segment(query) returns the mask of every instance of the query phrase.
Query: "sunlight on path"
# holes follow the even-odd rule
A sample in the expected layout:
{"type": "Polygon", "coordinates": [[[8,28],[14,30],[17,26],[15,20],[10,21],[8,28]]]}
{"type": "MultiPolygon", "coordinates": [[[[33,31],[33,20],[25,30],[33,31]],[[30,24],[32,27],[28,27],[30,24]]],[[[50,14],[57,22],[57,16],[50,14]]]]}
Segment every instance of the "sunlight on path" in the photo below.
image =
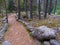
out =
{"type": "Polygon", "coordinates": [[[35,41],[30,37],[28,32],[26,30],[21,23],[17,22],[15,18],[15,14],[11,14],[11,16],[10,14],[8,19],[9,21],[9,25],[10,25],[7,32],[5,36],[5,40],[10,41],[11,45],[36,45],[35,41]]]}

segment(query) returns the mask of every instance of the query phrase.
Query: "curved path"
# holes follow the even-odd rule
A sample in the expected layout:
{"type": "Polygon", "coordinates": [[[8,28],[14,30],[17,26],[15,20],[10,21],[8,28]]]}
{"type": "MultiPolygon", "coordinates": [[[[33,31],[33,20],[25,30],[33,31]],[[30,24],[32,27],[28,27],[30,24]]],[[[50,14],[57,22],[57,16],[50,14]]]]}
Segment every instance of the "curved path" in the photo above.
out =
{"type": "Polygon", "coordinates": [[[8,18],[9,24],[8,31],[7,31],[5,36],[5,40],[9,41],[11,44],[12,45],[36,45],[35,40],[34,40],[30,37],[28,32],[27,31],[21,23],[16,21],[15,16],[15,14],[11,14],[7,17],[10,17],[8,18]]]}

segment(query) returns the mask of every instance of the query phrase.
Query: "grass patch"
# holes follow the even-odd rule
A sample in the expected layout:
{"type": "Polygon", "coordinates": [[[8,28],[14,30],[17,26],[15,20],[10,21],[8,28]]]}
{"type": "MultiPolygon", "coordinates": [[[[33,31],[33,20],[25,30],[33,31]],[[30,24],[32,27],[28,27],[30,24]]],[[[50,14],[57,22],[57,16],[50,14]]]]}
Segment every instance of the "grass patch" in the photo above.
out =
{"type": "MultiPolygon", "coordinates": [[[[57,5],[56,10],[57,15],[60,15],[60,6],[58,6],[57,5]]],[[[52,14],[54,14],[54,10],[53,8],[52,14]]]]}
{"type": "Polygon", "coordinates": [[[4,18],[4,16],[0,16],[0,18],[4,18]]]}
{"type": "Polygon", "coordinates": [[[57,10],[60,10],[60,6],[57,6],[57,10]]]}
{"type": "Polygon", "coordinates": [[[32,25],[34,27],[38,27],[44,25],[50,27],[60,27],[60,19],[55,19],[50,17],[46,19],[42,19],[40,20],[34,19],[30,21],[29,20],[30,19],[26,19],[25,21],[29,22],[31,26],[32,25]],[[27,20],[28,20],[28,21],[27,21],[27,20]]]}

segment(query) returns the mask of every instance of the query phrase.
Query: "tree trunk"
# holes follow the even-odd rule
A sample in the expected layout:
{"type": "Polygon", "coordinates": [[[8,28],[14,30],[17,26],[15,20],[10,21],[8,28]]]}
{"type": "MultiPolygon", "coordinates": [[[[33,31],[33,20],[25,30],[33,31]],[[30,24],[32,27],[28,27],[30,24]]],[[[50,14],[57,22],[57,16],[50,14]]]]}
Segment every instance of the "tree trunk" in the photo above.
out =
{"type": "Polygon", "coordinates": [[[28,0],[25,0],[26,4],[25,2],[26,6],[26,16],[28,19],[28,0]]]}
{"type": "Polygon", "coordinates": [[[47,14],[51,15],[51,11],[52,5],[52,0],[50,0],[49,7],[49,13],[47,14]]]}
{"type": "Polygon", "coordinates": [[[45,13],[44,18],[47,18],[47,14],[48,6],[48,0],[46,0],[45,7],[45,13]]]}
{"type": "Polygon", "coordinates": [[[18,0],[18,21],[21,17],[20,12],[20,0],[18,0]]]}
{"type": "Polygon", "coordinates": [[[30,0],[30,18],[33,19],[32,11],[33,5],[32,7],[33,1],[34,0],[30,0]]]}
{"type": "Polygon", "coordinates": [[[41,9],[41,2],[40,1],[42,0],[39,0],[38,9],[39,15],[39,19],[41,19],[41,13],[40,15],[41,9]]]}
{"type": "Polygon", "coordinates": [[[54,15],[56,11],[57,1],[58,0],[54,0],[54,15]]]}
{"type": "Polygon", "coordinates": [[[8,18],[7,11],[7,7],[6,0],[4,0],[5,4],[6,16],[6,20],[8,24],[8,18]]]}

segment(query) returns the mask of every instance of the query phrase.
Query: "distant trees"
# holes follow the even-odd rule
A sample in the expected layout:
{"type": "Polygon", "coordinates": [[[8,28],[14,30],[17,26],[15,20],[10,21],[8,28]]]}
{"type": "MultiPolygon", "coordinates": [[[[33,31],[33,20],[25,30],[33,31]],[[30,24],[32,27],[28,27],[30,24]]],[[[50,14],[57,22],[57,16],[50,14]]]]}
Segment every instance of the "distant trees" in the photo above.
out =
{"type": "Polygon", "coordinates": [[[10,12],[14,12],[12,11],[16,10],[15,4],[13,0],[8,0],[8,11],[10,12]]]}
{"type": "Polygon", "coordinates": [[[1,12],[1,8],[2,2],[1,4],[2,0],[0,0],[0,14],[1,12]]]}
{"type": "MultiPolygon", "coordinates": [[[[34,6],[33,2],[34,0],[29,0],[29,1],[28,0],[18,0],[18,19],[20,19],[21,16],[20,11],[26,11],[26,16],[28,18],[29,15],[28,15],[28,12],[30,10],[30,18],[33,19],[33,11],[36,10],[36,7],[35,7],[36,5],[34,6]],[[34,8],[35,8],[35,9],[34,8]],[[34,9],[34,10],[33,9],[34,9]]],[[[47,12],[50,16],[53,9],[53,0],[43,0],[44,1],[44,18],[47,18],[47,12]]],[[[38,15],[39,15],[39,19],[41,19],[41,0],[38,0],[38,15]]],[[[54,4],[54,14],[56,10],[57,0],[54,0],[55,1],[55,4],[54,4]]]]}
{"type": "Polygon", "coordinates": [[[3,16],[3,11],[2,11],[4,7],[4,0],[0,0],[0,12],[3,16]]]}

